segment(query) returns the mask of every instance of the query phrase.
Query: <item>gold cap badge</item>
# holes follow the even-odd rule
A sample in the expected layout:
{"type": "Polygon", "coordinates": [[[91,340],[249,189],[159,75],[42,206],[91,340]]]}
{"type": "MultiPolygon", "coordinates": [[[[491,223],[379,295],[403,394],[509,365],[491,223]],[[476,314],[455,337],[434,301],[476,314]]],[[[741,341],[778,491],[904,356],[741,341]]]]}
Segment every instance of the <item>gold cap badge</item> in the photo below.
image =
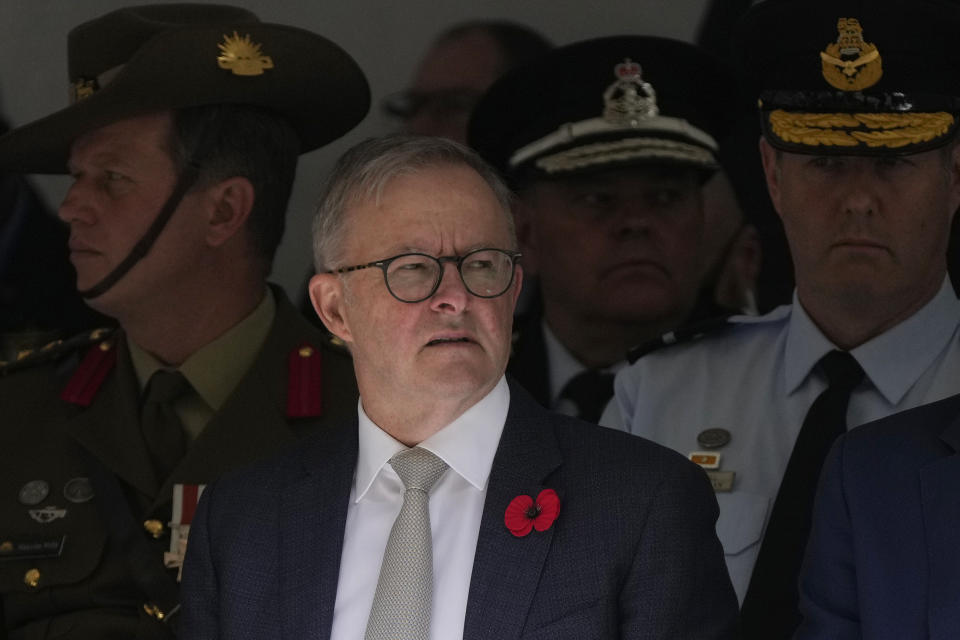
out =
{"type": "Polygon", "coordinates": [[[232,36],[224,35],[224,41],[218,45],[221,52],[217,59],[219,67],[230,70],[233,74],[243,76],[253,76],[262,75],[265,69],[272,69],[274,65],[271,57],[263,55],[260,44],[252,42],[249,34],[241,38],[235,30],[232,36]]]}
{"type": "Polygon", "coordinates": [[[820,52],[823,78],[832,86],[842,91],[858,91],[871,87],[879,81],[883,74],[881,57],[879,51],[875,45],[864,41],[862,28],[857,18],[839,18],[837,23],[838,35],[837,41],[826,46],[825,51],[820,52]]]}
{"type": "Polygon", "coordinates": [[[70,103],[72,104],[78,102],[91,96],[98,90],[98,86],[96,80],[81,78],[70,85],[70,103]]]}
{"type": "Polygon", "coordinates": [[[623,63],[617,64],[614,68],[614,74],[617,79],[605,91],[603,96],[605,105],[602,118],[614,124],[627,124],[631,126],[637,126],[641,121],[658,115],[659,111],[656,100],[656,93],[652,86],[643,80],[641,66],[628,58],[623,63]]]}

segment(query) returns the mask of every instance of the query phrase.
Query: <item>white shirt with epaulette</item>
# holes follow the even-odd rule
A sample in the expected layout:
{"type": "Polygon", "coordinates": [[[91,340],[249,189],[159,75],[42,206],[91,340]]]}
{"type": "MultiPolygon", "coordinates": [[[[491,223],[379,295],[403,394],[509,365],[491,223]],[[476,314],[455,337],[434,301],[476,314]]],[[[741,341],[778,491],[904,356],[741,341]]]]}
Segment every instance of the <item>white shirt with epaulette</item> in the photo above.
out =
{"type": "MultiPolygon", "coordinates": [[[[600,422],[606,426],[621,428],[669,447],[685,455],[704,449],[697,436],[708,429],[721,428],[730,433],[729,443],[712,451],[720,453],[720,470],[736,472],[731,489],[716,492],[720,508],[717,531],[737,596],[743,602],[768,518],[795,441],[809,407],[826,386],[826,380],[815,366],[820,358],[835,347],[816,326],[794,296],[793,305],[780,307],[762,317],[735,317],[728,328],[694,342],[664,348],[647,355],[616,375],[614,398],[600,422]]],[[[848,428],[960,393],[960,305],[948,278],[932,301],[907,320],[850,352],[866,372],[866,380],[853,392],[847,414],[848,428]]]]}

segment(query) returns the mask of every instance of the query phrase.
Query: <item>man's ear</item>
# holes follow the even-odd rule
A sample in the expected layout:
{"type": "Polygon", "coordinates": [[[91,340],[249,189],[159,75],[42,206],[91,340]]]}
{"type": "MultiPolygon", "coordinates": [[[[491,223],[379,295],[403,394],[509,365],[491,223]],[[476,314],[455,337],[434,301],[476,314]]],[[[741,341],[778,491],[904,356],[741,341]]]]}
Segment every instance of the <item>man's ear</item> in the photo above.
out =
{"type": "Polygon", "coordinates": [[[329,331],[349,345],[353,340],[345,314],[345,298],[344,283],[337,274],[321,273],[313,276],[309,281],[308,288],[310,298],[315,311],[322,322],[329,331]]]}
{"type": "Polygon", "coordinates": [[[753,314],[757,314],[755,294],[762,260],[762,249],[757,228],[748,222],[739,230],[731,245],[715,287],[715,302],[730,309],[736,309],[753,314]]]}
{"type": "Polygon", "coordinates": [[[514,291],[512,293],[513,298],[512,305],[514,312],[516,311],[516,304],[521,292],[523,284],[524,269],[519,263],[515,267],[514,281],[513,286],[514,291]]]}
{"type": "Polygon", "coordinates": [[[221,181],[207,190],[208,202],[210,206],[206,239],[210,246],[220,246],[236,235],[239,230],[245,225],[251,213],[255,198],[255,191],[253,186],[247,178],[237,176],[221,181]]]}
{"type": "MultiPolygon", "coordinates": [[[[539,272],[537,242],[535,229],[536,219],[536,209],[524,199],[520,197],[514,208],[514,217],[519,249],[522,254],[522,263],[529,274],[535,275],[539,272]]],[[[530,194],[530,198],[535,197],[530,194]]]]}
{"type": "Polygon", "coordinates": [[[776,151],[763,136],[759,141],[759,150],[761,155],[762,165],[770,197],[776,211],[780,215],[780,169],[776,151]]]}

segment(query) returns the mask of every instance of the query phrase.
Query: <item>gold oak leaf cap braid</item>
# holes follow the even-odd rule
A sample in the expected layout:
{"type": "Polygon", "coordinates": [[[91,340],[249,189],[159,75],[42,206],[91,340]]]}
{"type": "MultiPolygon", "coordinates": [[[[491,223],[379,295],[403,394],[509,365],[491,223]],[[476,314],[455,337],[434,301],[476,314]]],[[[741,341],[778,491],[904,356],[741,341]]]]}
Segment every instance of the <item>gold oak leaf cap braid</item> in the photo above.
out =
{"type": "Polygon", "coordinates": [[[936,148],[954,139],[960,111],[960,51],[952,44],[960,24],[960,3],[943,0],[768,0],[753,7],[739,24],[736,39],[740,60],[760,108],[763,134],[774,147],[797,153],[860,155],[909,154],[936,148]]]}

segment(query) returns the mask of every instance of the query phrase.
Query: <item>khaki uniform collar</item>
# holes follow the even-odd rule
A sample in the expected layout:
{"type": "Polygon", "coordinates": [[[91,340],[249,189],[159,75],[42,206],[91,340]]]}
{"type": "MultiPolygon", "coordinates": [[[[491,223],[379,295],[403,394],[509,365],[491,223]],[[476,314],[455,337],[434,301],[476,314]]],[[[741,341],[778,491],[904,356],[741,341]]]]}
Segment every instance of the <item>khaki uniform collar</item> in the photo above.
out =
{"type": "MultiPolygon", "coordinates": [[[[276,302],[270,288],[265,288],[264,297],[252,313],[221,335],[192,354],[178,369],[184,375],[198,395],[214,412],[220,409],[241,378],[249,369],[263,345],[276,314],[276,302]]],[[[131,341],[128,341],[131,357],[141,393],[152,375],[161,368],[168,368],[156,358],[131,341]]]]}

